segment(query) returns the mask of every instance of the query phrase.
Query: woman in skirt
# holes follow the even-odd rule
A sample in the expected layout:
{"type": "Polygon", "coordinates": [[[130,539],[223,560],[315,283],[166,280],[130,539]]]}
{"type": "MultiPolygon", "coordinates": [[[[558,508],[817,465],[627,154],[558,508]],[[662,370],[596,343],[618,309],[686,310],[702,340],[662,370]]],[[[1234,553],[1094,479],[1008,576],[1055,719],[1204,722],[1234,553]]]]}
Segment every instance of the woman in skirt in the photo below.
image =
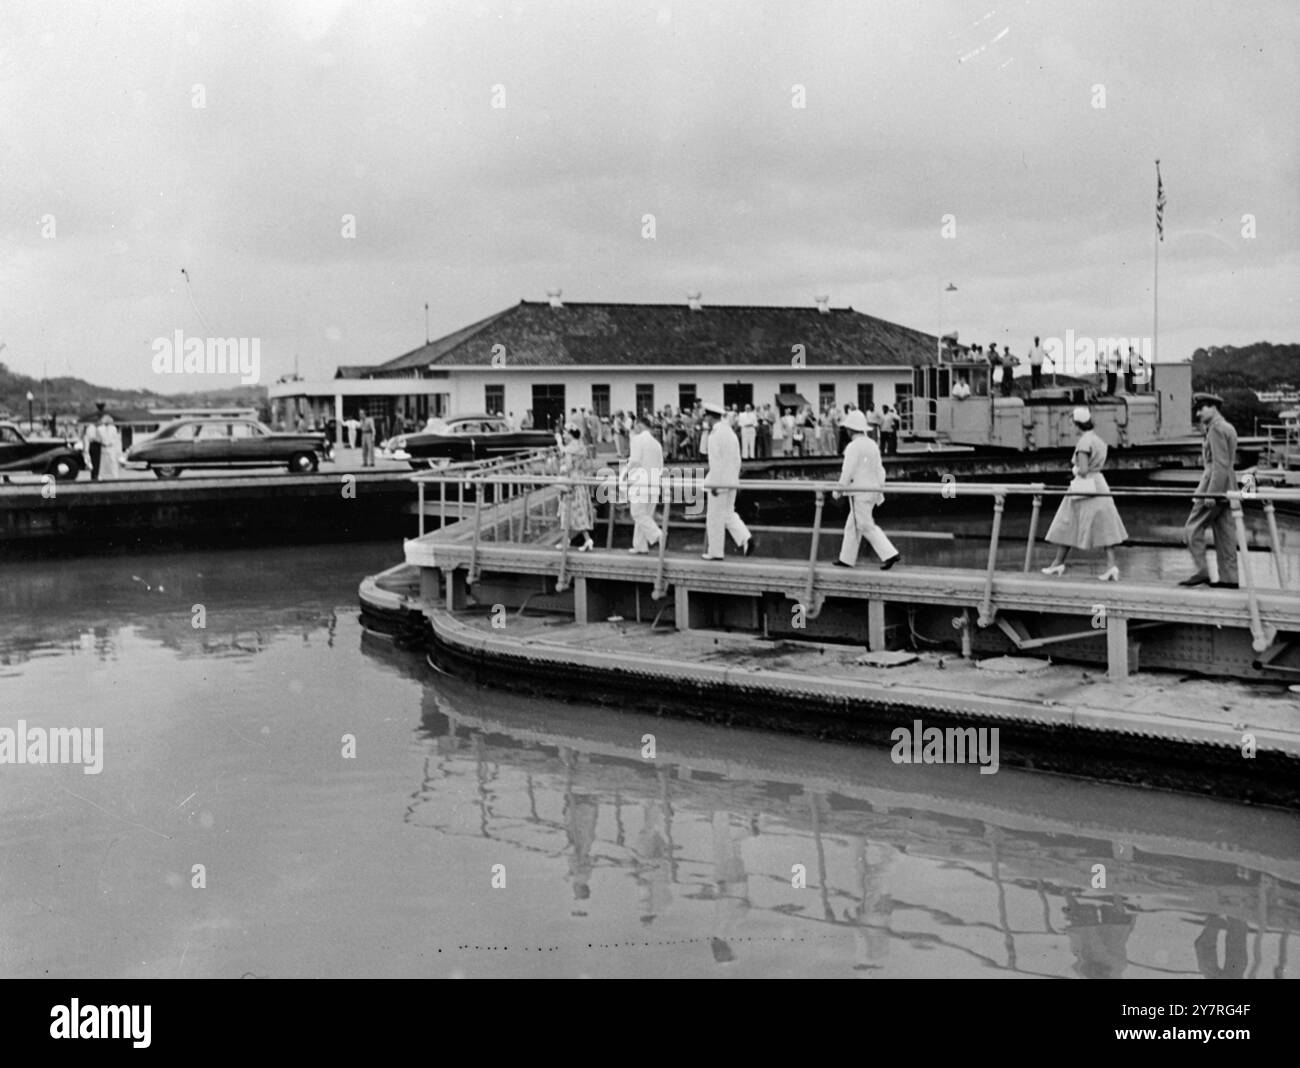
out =
{"type": "MultiPolygon", "coordinates": [[[[1108,569],[1097,577],[1103,581],[1118,581],[1119,574],[1114,548],[1127,539],[1128,535],[1112,497],[1065,495],[1046,535],[1046,540],[1058,547],[1052,564],[1042,570],[1045,575],[1060,576],[1065,570],[1065,559],[1072,548],[1083,549],[1105,548],[1108,569]]],[[[1072,417],[1080,432],[1074,454],[1073,479],[1069,487],[1074,494],[1109,494],[1109,486],[1102,472],[1108,452],[1107,444],[1095,433],[1089,410],[1085,406],[1074,409],[1072,417]]]]}
{"type": "MultiPolygon", "coordinates": [[[[589,486],[579,484],[564,487],[561,491],[560,521],[571,534],[570,545],[581,551],[591,550],[594,546],[590,533],[594,525],[594,510],[589,486]]],[[[577,427],[570,427],[561,458],[561,473],[574,478],[583,478],[591,475],[591,466],[586,449],[582,441],[581,432],[577,427]]]]}

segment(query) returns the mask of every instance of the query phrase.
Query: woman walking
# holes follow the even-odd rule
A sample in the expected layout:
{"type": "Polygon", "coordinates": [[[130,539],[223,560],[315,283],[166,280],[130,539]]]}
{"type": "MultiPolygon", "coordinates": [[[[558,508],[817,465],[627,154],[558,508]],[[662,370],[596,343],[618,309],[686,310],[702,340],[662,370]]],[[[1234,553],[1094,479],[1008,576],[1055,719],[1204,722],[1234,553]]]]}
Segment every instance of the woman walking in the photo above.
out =
{"type": "MultiPolygon", "coordinates": [[[[1072,548],[1084,549],[1105,548],[1108,569],[1097,577],[1102,581],[1117,581],[1119,576],[1114,547],[1127,540],[1128,534],[1111,496],[1079,496],[1065,495],[1046,535],[1046,540],[1058,547],[1052,564],[1042,570],[1045,575],[1058,576],[1065,572],[1065,559],[1072,548]]],[[[1086,407],[1077,407],[1071,415],[1080,432],[1074,454],[1073,478],[1069,487],[1073,494],[1109,494],[1109,486],[1102,472],[1109,448],[1094,430],[1090,412],[1086,407]]]]}
{"type": "MultiPolygon", "coordinates": [[[[575,484],[561,488],[560,521],[571,536],[570,545],[585,553],[595,547],[590,533],[594,526],[594,513],[589,485],[575,484]]],[[[561,457],[561,474],[577,479],[589,476],[593,472],[581,432],[576,426],[568,430],[568,435],[561,457]]]]}

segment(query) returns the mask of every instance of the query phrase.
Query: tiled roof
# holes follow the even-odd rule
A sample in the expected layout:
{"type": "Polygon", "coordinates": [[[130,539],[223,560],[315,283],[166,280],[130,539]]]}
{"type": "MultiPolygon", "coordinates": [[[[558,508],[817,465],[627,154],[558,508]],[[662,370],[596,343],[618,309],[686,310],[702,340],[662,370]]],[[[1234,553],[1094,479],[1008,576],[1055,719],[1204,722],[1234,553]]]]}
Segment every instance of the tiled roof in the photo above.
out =
{"type": "Polygon", "coordinates": [[[698,312],[683,304],[574,303],[553,307],[547,302],[523,302],[365,372],[377,377],[406,373],[433,365],[491,365],[494,352],[504,355],[507,366],[767,365],[789,367],[800,345],[807,367],[912,365],[931,360],[938,344],[936,337],[843,307],[824,313],[815,307],[705,305],[698,312]]]}

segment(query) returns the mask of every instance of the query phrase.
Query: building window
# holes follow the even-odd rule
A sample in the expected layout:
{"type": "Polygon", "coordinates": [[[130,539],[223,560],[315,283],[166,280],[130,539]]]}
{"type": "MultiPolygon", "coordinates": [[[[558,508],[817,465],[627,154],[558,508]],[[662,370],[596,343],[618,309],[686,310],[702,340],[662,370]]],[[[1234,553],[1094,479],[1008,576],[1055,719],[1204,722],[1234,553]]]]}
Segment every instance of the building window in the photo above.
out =
{"type": "Polygon", "coordinates": [[[723,383],[723,406],[729,408],[735,406],[738,411],[743,410],[746,405],[753,403],[753,383],[737,383],[723,383]]]}
{"type": "Polygon", "coordinates": [[[485,410],[487,415],[495,415],[499,412],[504,412],[505,400],[505,388],[503,384],[485,385],[485,410]]]}
{"type": "Polygon", "coordinates": [[[874,406],[874,385],[869,383],[859,383],[857,386],[857,405],[859,409],[865,411],[874,406]]]}
{"type": "Polygon", "coordinates": [[[635,387],[635,394],[636,414],[651,413],[655,412],[654,403],[654,387],[652,383],[637,383],[635,387]]]}
{"type": "Polygon", "coordinates": [[[819,386],[819,410],[823,411],[829,407],[834,407],[836,402],[836,393],[835,384],[833,383],[821,383],[819,386]]]}
{"type": "Polygon", "coordinates": [[[795,383],[781,383],[778,388],[778,392],[781,394],[794,394],[798,392],[797,388],[795,383]]]}
{"type": "Polygon", "coordinates": [[[681,383],[678,388],[679,408],[682,411],[688,411],[693,408],[698,398],[696,385],[692,383],[681,383]]]}
{"type": "Polygon", "coordinates": [[[602,385],[592,384],[592,410],[597,417],[605,418],[610,416],[611,396],[610,386],[608,384],[602,385]]]}

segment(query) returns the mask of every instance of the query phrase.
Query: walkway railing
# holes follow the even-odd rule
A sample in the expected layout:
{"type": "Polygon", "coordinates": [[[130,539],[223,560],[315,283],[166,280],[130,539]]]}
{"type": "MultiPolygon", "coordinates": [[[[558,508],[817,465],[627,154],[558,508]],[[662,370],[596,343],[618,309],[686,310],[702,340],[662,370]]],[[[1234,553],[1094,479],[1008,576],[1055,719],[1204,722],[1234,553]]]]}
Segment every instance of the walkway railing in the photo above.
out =
{"type": "MultiPolygon", "coordinates": [[[[1249,488],[1220,494],[1200,494],[1173,487],[1121,488],[1104,493],[1077,493],[1043,484],[890,482],[882,486],[845,487],[826,481],[746,479],[738,483],[713,485],[710,489],[735,489],[741,492],[768,491],[788,496],[810,495],[814,509],[804,597],[810,619],[816,616],[816,573],[826,494],[883,493],[890,497],[989,498],[992,508],[983,590],[978,616],[979,627],[988,627],[996,621],[993,593],[1005,508],[1010,497],[1030,497],[1031,510],[1021,572],[1032,570],[1044,497],[1109,497],[1121,501],[1128,499],[1227,500],[1244,565],[1240,570],[1255,651],[1263,652],[1275,638],[1261,618],[1256,580],[1247,560],[1251,547],[1245,520],[1245,504],[1255,501],[1262,506],[1267,536],[1264,548],[1272,555],[1278,590],[1300,596],[1289,588],[1275,512],[1276,502],[1300,502],[1300,489],[1249,488]]],[[[612,547],[616,506],[643,491],[644,481],[620,482],[613,470],[602,476],[578,477],[553,473],[558,456],[549,451],[543,454],[428,472],[413,476],[419,484],[422,517],[426,483],[440,483],[444,523],[446,485],[456,483],[463,487],[457,519],[466,519],[464,492],[473,489],[471,581],[477,577],[478,547],[485,537],[528,545],[533,495],[549,488],[548,501],[586,487],[600,503],[609,503],[605,544],[612,547]],[[506,539],[499,537],[504,523],[499,519],[485,529],[482,510],[487,486],[495,487],[493,503],[501,506],[522,499],[519,540],[515,541],[515,514],[505,514],[506,539]]],[[[657,507],[664,503],[653,599],[666,596],[665,566],[673,506],[687,502],[707,504],[701,473],[665,474],[657,483],[657,507]]],[[[568,560],[573,531],[568,528],[569,509],[563,507],[564,524],[557,592],[568,588],[568,560]]]]}

